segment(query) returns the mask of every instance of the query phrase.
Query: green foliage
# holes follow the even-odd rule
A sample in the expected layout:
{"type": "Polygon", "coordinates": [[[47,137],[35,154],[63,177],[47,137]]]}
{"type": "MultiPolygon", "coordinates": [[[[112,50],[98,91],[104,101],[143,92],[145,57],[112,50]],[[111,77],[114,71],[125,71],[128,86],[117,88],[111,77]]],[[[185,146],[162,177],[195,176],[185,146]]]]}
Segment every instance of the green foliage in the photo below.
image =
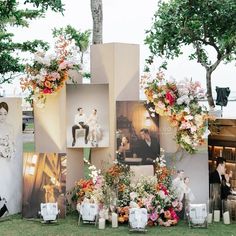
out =
{"type": "Polygon", "coordinates": [[[147,44],[153,56],[163,56],[167,59],[172,59],[181,55],[182,53],[182,46],[187,45],[192,45],[194,48],[194,52],[188,56],[190,60],[196,59],[198,63],[201,63],[206,69],[212,67],[213,71],[221,60],[227,62],[234,60],[236,55],[236,0],[211,0],[207,1],[197,0],[171,0],[168,2],[159,2],[158,9],[155,14],[153,24],[150,30],[146,31],[147,35],[144,43],[147,44]],[[209,46],[216,51],[217,57],[216,62],[212,62],[206,49],[209,46]]]}
{"type": "Polygon", "coordinates": [[[83,56],[84,54],[88,49],[90,42],[91,30],[87,30],[83,32],[81,32],[69,25],[68,25],[64,28],[60,28],[58,29],[54,28],[53,31],[53,36],[56,37],[61,36],[59,35],[64,35],[66,39],[74,41],[76,48],[77,46],[81,54],[81,64],[83,64],[83,56]]]}
{"type": "Polygon", "coordinates": [[[56,12],[63,12],[63,6],[60,0],[27,0],[23,1],[9,0],[0,1],[0,58],[1,62],[0,69],[0,84],[4,83],[9,82],[14,78],[13,75],[18,72],[23,72],[25,66],[20,56],[17,55],[23,52],[36,52],[40,48],[44,50],[48,50],[48,44],[40,40],[29,41],[23,42],[16,42],[13,40],[14,34],[10,32],[10,27],[28,27],[29,21],[41,17],[43,17],[45,12],[50,8],[56,12]]]}

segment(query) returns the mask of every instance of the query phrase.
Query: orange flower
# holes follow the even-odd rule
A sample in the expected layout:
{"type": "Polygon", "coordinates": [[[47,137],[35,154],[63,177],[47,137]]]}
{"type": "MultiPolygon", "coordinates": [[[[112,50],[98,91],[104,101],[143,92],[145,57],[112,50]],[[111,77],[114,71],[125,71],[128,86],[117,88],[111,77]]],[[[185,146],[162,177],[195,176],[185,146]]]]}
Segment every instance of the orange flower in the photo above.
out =
{"type": "Polygon", "coordinates": [[[164,217],[167,219],[171,219],[171,214],[169,210],[166,210],[164,213],[164,217]]]}
{"type": "Polygon", "coordinates": [[[44,83],[45,87],[49,88],[52,88],[52,84],[48,81],[46,79],[44,83]]]}

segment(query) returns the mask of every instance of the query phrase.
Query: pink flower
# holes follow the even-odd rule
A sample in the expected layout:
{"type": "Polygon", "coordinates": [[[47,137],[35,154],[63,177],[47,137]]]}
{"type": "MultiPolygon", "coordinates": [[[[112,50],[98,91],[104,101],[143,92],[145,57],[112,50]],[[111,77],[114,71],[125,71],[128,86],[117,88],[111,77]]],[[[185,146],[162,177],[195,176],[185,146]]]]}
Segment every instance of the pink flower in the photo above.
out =
{"type": "Polygon", "coordinates": [[[175,96],[171,93],[173,92],[169,91],[166,93],[166,98],[170,105],[172,106],[175,102],[175,96]]]}
{"type": "Polygon", "coordinates": [[[149,219],[153,220],[151,221],[156,221],[158,217],[158,215],[156,211],[155,211],[150,214],[149,215],[149,219]]]}

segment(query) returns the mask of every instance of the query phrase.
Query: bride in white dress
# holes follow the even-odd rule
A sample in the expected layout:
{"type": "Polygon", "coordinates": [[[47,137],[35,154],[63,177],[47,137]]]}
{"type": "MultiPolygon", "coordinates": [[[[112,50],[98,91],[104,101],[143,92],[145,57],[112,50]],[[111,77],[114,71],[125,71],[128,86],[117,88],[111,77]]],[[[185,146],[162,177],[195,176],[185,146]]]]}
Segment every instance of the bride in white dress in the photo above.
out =
{"type": "Polygon", "coordinates": [[[14,201],[16,194],[12,188],[12,183],[11,181],[14,177],[15,173],[12,173],[12,167],[14,166],[14,162],[12,162],[12,158],[16,157],[15,156],[14,131],[14,129],[12,125],[7,123],[8,109],[8,104],[5,102],[0,102],[0,161],[1,173],[2,177],[0,180],[0,196],[2,199],[5,198],[7,202],[6,205],[10,212],[14,207],[15,202],[14,201]]]}
{"type": "Polygon", "coordinates": [[[91,143],[92,146],[96,146],[97,148],[98,144],[98,141],[101,137],[102,133],[101,132],[101,128],[99,124],[98,123],[97,109],[93,109],[92,113],[89,117],[87,123],[89,127],[89,135],[91,143]]]}
{"type": "Polygon", "coordinates": [[[13,137],[14,137],[13,126],[7,123],[6,121],[8,113],[8,107],[7,103],[3,102],[1,102],[0,105],[0,158],[4,158],[9,159],[14,156],[14,152],[15,152],[13,137]]]}

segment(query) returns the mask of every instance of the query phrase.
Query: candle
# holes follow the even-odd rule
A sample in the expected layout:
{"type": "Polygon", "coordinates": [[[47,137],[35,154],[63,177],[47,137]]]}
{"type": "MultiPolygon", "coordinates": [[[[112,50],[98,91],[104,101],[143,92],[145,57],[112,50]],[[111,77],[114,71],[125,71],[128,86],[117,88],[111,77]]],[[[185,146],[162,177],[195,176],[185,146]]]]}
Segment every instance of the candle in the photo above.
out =
{"type": "Polygon", "coordinates": [[[220,220],[220,210],[214,210],[214,222],[219,222],[220,220]]]}
{"type": "Polygon", "coordinates": [[[109,218],[109,209],[105,209],[104,216],[104,217],[107,221],[109,218]]]}
{"type": "Polygon", "coordinates": [[[208,223],[211,224],[212,222],[212,213],[209,213],[208,216],[208,223]]]}
{"type": "Polygon", "coordinates": [[[100,218],[99,221],[99,223],[98,228],[101,229],[105,229],[105,219],[104,218],[100,218]]]}
{"type": "Polygon", "coordinates": [[[118,215],[116,213],[112,213],[112,228],[114,228],[118,227],[118,215]]]}
{"type": "Polygon", "coordinates": [[[223,213],[223,220],[224,224],[230,224],[230,220],[229,211],[227,211],[223,213]]]}

